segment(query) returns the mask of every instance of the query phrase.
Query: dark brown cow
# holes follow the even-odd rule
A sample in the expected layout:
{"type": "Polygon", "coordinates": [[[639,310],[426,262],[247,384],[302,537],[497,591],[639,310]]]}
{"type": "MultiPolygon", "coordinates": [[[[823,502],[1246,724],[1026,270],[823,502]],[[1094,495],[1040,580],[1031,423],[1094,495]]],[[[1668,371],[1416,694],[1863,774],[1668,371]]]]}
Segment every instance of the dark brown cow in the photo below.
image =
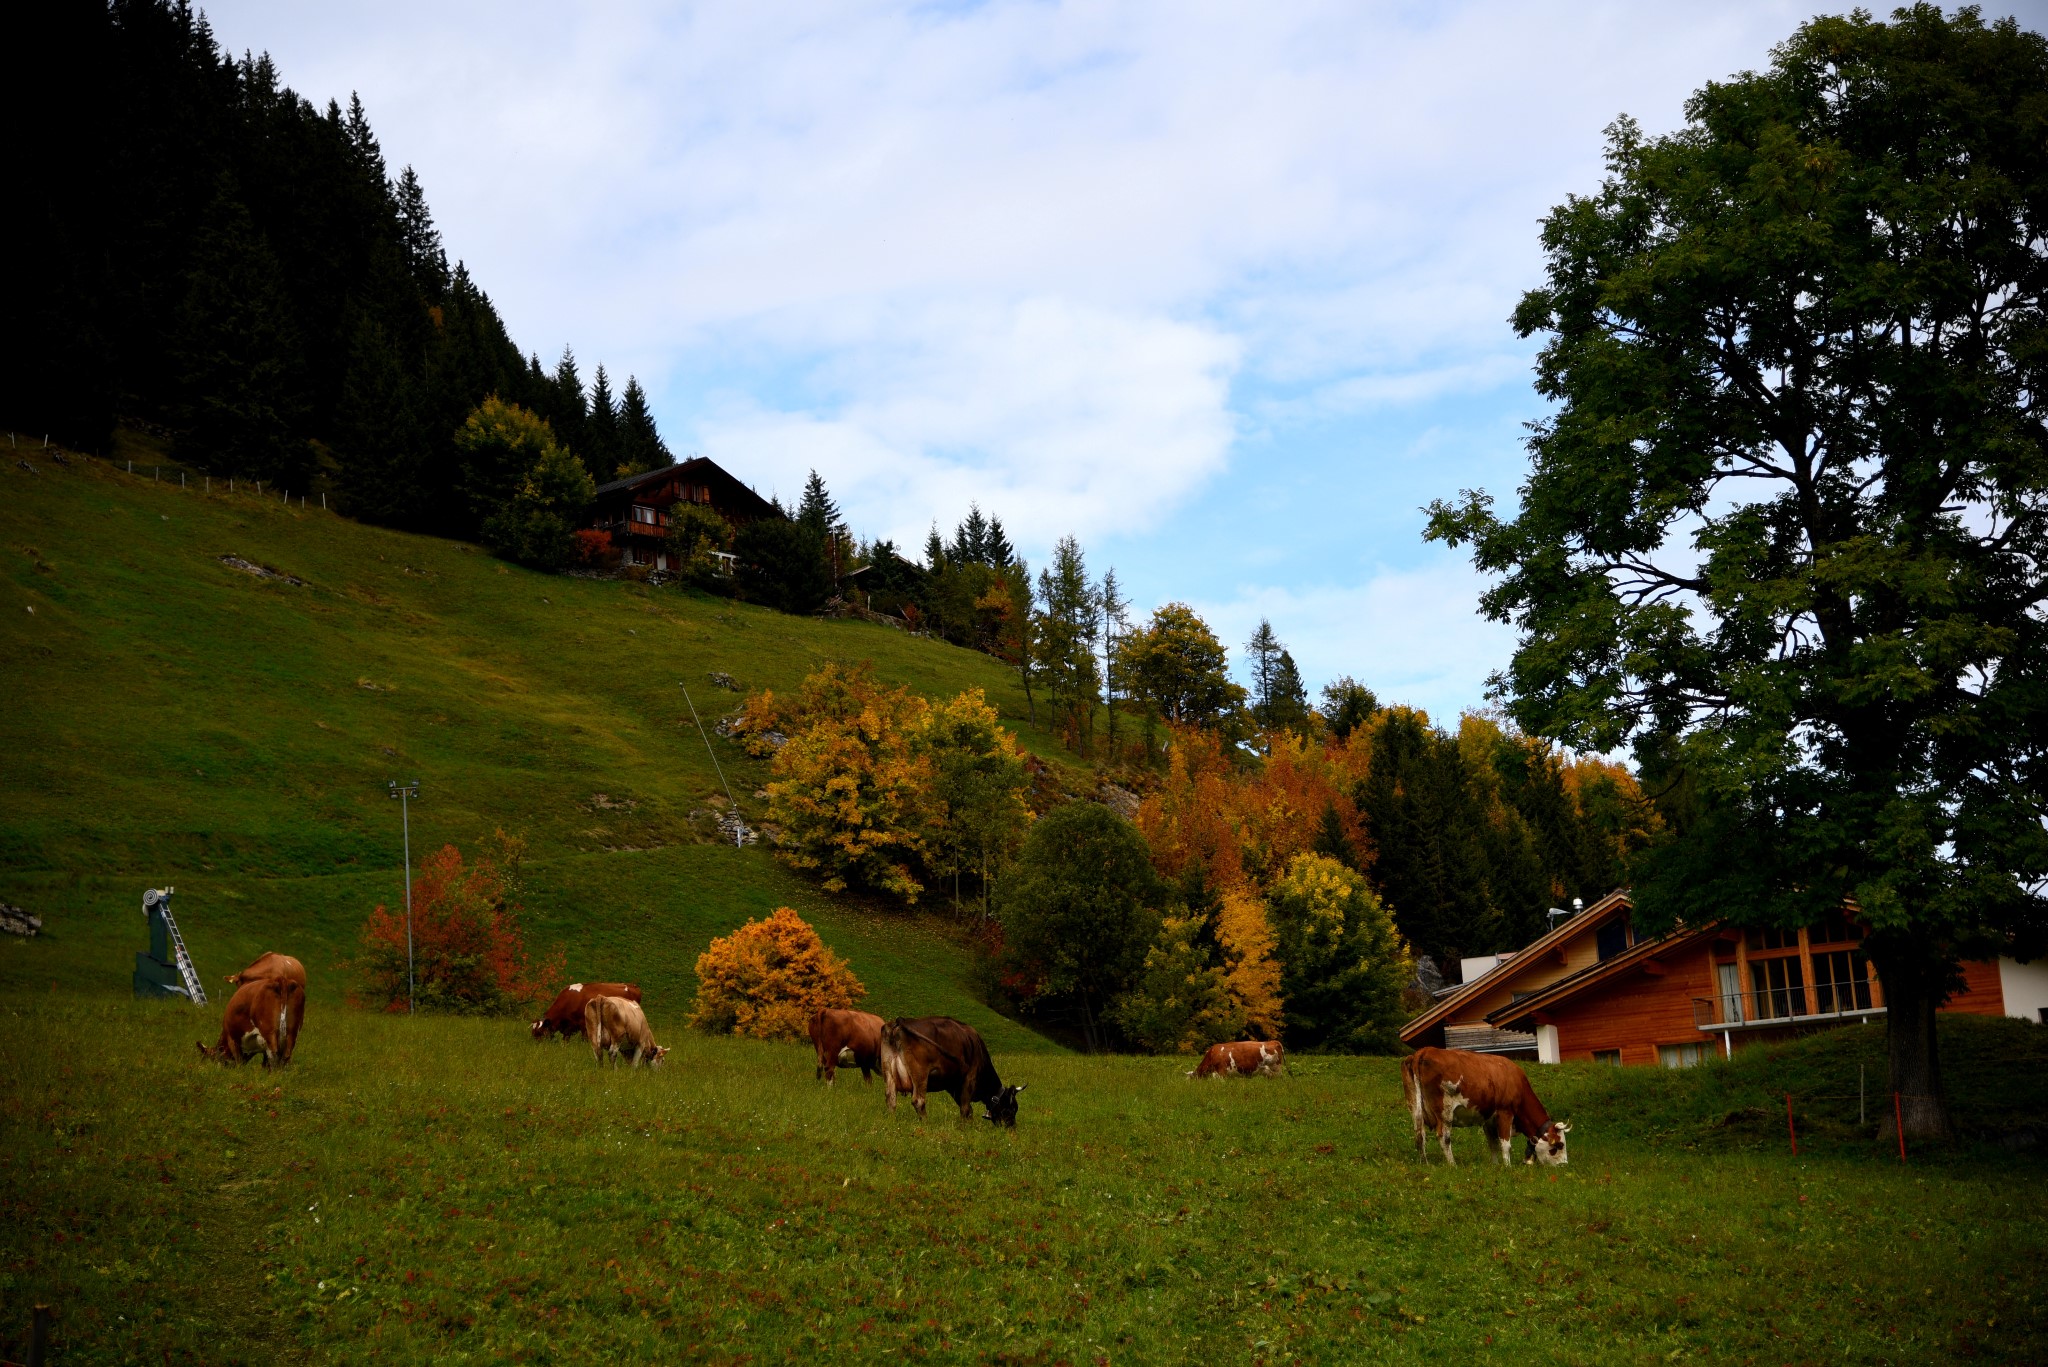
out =
{"type": "Polygon", "coordinates": [[[295,982],[300,990],[289,1026],[289,1044],[287,1056],[293,1051],[303,1024],[308,983],[303,964],[293,956],[274,952],[265,952],[240,973],[228,975],[226,982],[241,985],[267,980],[295,982]]]}
{"type": "Polygon", "coordinates": [[[974,1102],[984,1103],[991,1123],[1015,1128],[1018,1096],[1025,1084],[1003,1086],[981,1037],[971,1026],[947,1017],[897,1018],[883,1027],[881,1038],[881,1063],[888,1107],[893,1112],[898,1091],[909,1091],[919,1117],[925,1116],[927,1090],[943,1090],[954,1097],[963,1119],[972,1117],[974,1102]]]}
{"type": "Polygon", "coordinates": [[[880,1068],[881,1037],[885,1022],[875,1014],[851,1010],[820,1008],[812,1019],[809,1032],[816,1051],[817,1063],[814,1075],[829,1084],[834,1083],[837,1066],[859,1066],[865,1083],[871,1081],[873,1072],[880,1068]]]}
{"type": "Polygon", "coordinates": [[[641,1002],[641,992],[637,985],[621,983],[572,983],[561,991],[542,1017],[531,1024],[531,1036],[537,1041],[553,1035],[558,1038],[584,1031],[585,1007],[589,999],[596,996],[618,997],[636,1003],[641,1002]]]}
{"type": "Polygon", "coordinates": [[[1210,1046],[1196,1067],[1186,1075],[1195,1078],[1218,1076],[1278,1076],[1284,1069],[1284,1047],[1277,1042],[1254,1041],[1222,1042],[1210,1046]]]}
{"type": "Polygon", "coordinates": [[[304,994],[301,986],[287,979],[263,979],[241,985],[226,1006],[219,1042],[210,1050],[202,1041],[196,1045],[203,1058],[240,1065],[261,1051],[265,1069],[289,1064],[294,1043],[289,1026],[304,994]]]}
{"type": "Polygon", "coordinates": [[[639,1004],[621,997],[599,995],[590,997],[585,1006],[585,1037],[591,1044],[595,1061],[601,1064],[608,1060],[616,1062],[623,1052],[636,1068],[644,1060],[650,1067],[659,1066],[668,1049],[655,1044],[649,1025],[639,1004]]]}
{"type": "Polygon", "coordinates": [[[1505,1165],[1511,1163],[1512,1136],[1517,1130],[1530,1141],[1525,1162],[1560,1167],[1568,1162],[1565,1137],[1571,1127],[1569,1122],[1552,1122],[1520,1065],[1496,1055],[1426,1047],[1402,1060],[1403,1091],[1411,1112],[1419,1158],[1426,1162],[1425,1133],[1435,1131],[1447,1165],[1453,1163],[1451,1127],[1478,1125],[1505,1165]]]}

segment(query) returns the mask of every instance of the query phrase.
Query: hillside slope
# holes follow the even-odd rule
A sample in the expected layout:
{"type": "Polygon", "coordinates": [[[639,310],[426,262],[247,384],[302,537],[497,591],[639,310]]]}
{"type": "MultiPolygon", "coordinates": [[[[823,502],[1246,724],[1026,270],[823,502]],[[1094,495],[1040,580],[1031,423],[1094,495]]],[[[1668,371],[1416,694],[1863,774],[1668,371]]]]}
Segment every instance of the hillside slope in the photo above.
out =
{"type": "MultiPolygon", "coordinates": [[[[721,783],[679,685],[686,682],[706,725],[739,701],[709,681],[722,671],[747,688],[789,688],[825,660],[872,660],[881,676],[937,697],[981,686],[1027,746],[1064,766],[1051,737],[1029,725],[1016,676],[986,656],[859,622],[798,619],[681,590],[540,575],[497,562],[472,546],[359,525],[317,509],[155,480],[75,457],[64,467],[36,452],[33,473],[11,460],[0,472],[0,548],[8,600],[0,609],[0,795],[0,895],[49,917],[48,942],[0,955],[0,980],[125,990],[143,887],[172,884],[194,954],[211,977],[257,947],[291,944],[315,961],[317,997],[340,989],[336,968],[370,905],[400,896],[398,814],[385,782],[419,778],[424,792],[412,815],[413,854],[505,829],[528,840],[528,911],[535,941],[566,944],[572,974],[636,976],[659,1002],[679,1009],[692,987],[690,965],[709,937],[783,902],[813,918],[874,989],[877,1010],[955,1010],[1028,1047],[1036,1038],[988,1016],[965,991],[966,956],[928,922],[866,913],[821,898],[762,851],[713,844],[721,783]],[[291,577],[262,577],[223,561],[230,555],[291,577]]],[[[757,817],[765,766],[712,739],[743,812],[757,817]]]]}

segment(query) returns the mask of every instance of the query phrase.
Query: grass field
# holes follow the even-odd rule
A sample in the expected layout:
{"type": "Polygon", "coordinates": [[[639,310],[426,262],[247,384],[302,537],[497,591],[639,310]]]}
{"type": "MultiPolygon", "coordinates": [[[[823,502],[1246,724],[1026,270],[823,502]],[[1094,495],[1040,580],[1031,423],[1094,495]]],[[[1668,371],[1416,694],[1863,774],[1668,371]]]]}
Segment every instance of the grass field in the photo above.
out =
{"type": "MultiPolygon", "coordinates": [[[[1178,1060],[1074,1057],[975,1000],[968,957],[942,921],[825,899],[762,851],[709,843],[718,781],[676,685],[688,679],[707,718],[738,700],[709,688],[710,671],[784,689],[820,660],[872,658],[883,675],[937,695],[981,685],[1035,750],[1085,784],[1024,712],[1013,679],[987,658],[861,624],[796,620],[688,593],[531,575],[457,545],[77,464],[0,469],[0,897],[46,917],[41,940],[0,939],[0,1356],[19,1357],[30,1304],[57,1306],[61,1362],[738,1362],[1239,1363],[1404,1361],[1869,1363],[2048,1362],[2048,1164],[1995,1141],[2048,1134],[2048,1031],[2010,1021],[1946,1021],[1945,1062],[1966,1141],[1896,1163],[1857,1114],[1858,1076],[1883,1077],[1880,1033],[1859,1027],[1684,1073],[1563,1066],[1538,1075],[1552,1112],[1575,1121],[1569,1169],[1487,1169],[1468,1131],[1457,1170],[1415,1166],[1392,1059],[1296,1060],[1283,1080],[1193,1084],[1178,1060]],[[572,975],[638,979],[672,1060],[659,1072],[599,1071],[580,1046],[532,1045],[519,1022],[392,1018],[346,1008],[347,960],[367,909],[398,897],[397,816],[383,782],[419,777],[414,851],[504,828],[527,837],[530,938],[566,948],[572,975]],[[815,1084],[807,1049],[684,1035],[694,958],[713,935],[786,902],[851,959],[881,1013],[945,1011],[981,1027],[1007,1080],[1027,1083],[1019,1130],[883,1113],[878,1086],[815,1084]],[[308,961],[312,1003],[298,1061],[282,1075],[201,1065],[191,1045],[217,1033],[217,1013],[128,996],[144,887],[165,885],[208,982],[272,947],[308,961]],[[226,553],[300,577],[297,586],[224,566],[226,553]],[[1787,1153],[1784,1094],[1792,1092],[1802,1154],[1787,1153]]],[[[714,740],[747,809],[762,768],[714,740]]]]}
{"type": "MultiPolygon", "coordinates": [[[[581,1045],[533,1045],[516,1023],[391,1018],[315,1006],[295,1065],[280,1075],[200,1065],[191,1046],[212,1018],[176,1005],[8,993],[0,1164],[2,1354],[15,1350],[30,1300],[58,1305],[67,1362],[640,1362],[1338,1363],[1382,1361],[1892,1363],[2048,1361],[2041,1162],[1979,1145],[1887,1162],[1842,1102],[1787,1155],[1778,1085],[1839,1092],[1878,1035],[1856,1030],[1682,1074],[1569,1065],[1540,1075],[1552,1109],[1575,1120],[1569,1169],[1483,1167],[1470,1131],[1458,1169],[1415,1166],[1392,1059],[1296,1060],[1285,1079],[1193,1083],[1175,1060],[996,1054],[1006,1080],[1026,1083],[1019,1129],[883,1111],[879,1085],[814,1083],[806,1048],[689,1037],[655,1014],[675,1053],[660,1071],[599,1071],[581,1045]]],[[[2013,1058],[2027,1073],[2018,1104],[2040,1110],[2048,1063],[2038,1026],[1966,1020],[1949,1031],[1951,1058],[2013,1058]]]]}

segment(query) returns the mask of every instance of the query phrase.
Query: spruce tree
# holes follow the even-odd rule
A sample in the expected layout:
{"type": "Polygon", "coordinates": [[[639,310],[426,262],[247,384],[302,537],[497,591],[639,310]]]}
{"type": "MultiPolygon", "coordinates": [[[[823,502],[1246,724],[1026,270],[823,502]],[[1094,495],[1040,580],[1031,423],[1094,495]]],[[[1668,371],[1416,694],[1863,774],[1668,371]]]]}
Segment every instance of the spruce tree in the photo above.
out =
{"type": "Polygon", "coordinates": [[[630,376],[619,408],[617,431],[619,465],[629,474],[664,468],[674,464],[672,455],[660,437],[644,391],[635,377],[630,376]]]}
{"type": "Polygon", "coordinates": [[[402,244],[409,269],[422,295],[431,303],[440,303],[449,283],[449,267],[438,230],[434,227],[423,189],[413,167],[408,164],[392,188],[392,199],[397,212],[402,244]]]}
{"type": "MultiPolygon", "coordinates": [[[[552,375],[550,400],[541,411],[555,432],[558,442],[580,458],[584,456],[585,423],[587,412],[587,399],[572,349],[566,345],[552,375]]],[[[586,467],[599,484],[612,476],[586,461],[586,467]]]]}
{"type": "Polygon", "coordinates": [[[1116,755],[1119,693],[1123,685],[1124,672],[1119,657],[1120,645],[1129,628],[1127,619],[1130,603],[1121,588],[1115,571],[1112,566],[1105,573],[1098,592],[1102,625],[1103,647],[1102,673],[1107,714],[1107,737],[1112,758],[1116,755]]]}
{"type": "Polygon", "coordinates": [[[992,567],[1000,569],[1010,566],[1017,561],[1017,552],[1007,537],[999,517],[990,516],[984,546],[985,562],[992,567]]]}
{"type": "Polygon", "coordinates": [[[620,473],[619,446],[619,414],[604,366],[600,363],[595,372],[590,392],[590,402],[585,421],[583,460],[600,482],[618,477],[620,473]]]}
{"type": "Polygon", "coordinates": [[[1268,715],[1271,700],[1274,670],[1282,647],[1268,620],[1262,617],[1258,626],[1246,645],[1252,680],[1253,715],[1262,727],[1272,727],[1268,715]]]}
{"type": "Polygon", "coordinates": [[[948,564],[945,546],[935,523],[930,528],[924,552],[927,572],[931,574],[937,574],[948,564]]]}
{"type": "Polygon", "coordinates": [[[987,564],[987,538],[988,524],[976,503],[970,503],[970,512],[957,528],[949,557],[958,565],[987,564]]]}
{"type": "Polygon", "coordinates": [[[1095,649],[1100,632],[1100,597],[1087,574],[1084,555],[1078,541],[1070,534],[1057,541],[1051,566],[1039,574],[1039,638],[1041,674],[1056,712],[1062,713],[1072,741],[1085,749],[1092,734],[1094,710],[1099,699],[1100,678],[1095,649]]]}
{"type": "Polygon", "coordinates": [[[1263,725],[1272,730],[1298,730],[1306,724],[1309,712],[1305,687],[1291,653],[1282,648],[1274,665],[1269,683],[1263,725]]]}

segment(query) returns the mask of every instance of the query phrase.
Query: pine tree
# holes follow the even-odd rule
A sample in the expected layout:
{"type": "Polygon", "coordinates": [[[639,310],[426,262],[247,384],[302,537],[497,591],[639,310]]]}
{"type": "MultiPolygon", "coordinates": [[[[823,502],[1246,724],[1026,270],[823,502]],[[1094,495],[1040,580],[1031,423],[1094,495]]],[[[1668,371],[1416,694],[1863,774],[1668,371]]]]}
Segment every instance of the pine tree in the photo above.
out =
{"type": "Polygon", "coordinates": [[[1253,715],[1262,727],[1271,727],[1267,715],[1271,700],[1274,671],[1282,646],[1273,630],[1269,620],[1262,617],[1258,626],[1246,645],[1252,680],[1253,715]]]}
{"type": "Polygon", "coordinates": [[[380,145],[372,130],[358,93],[352,92],[345,125],[347,139],[354,161],[363,174],[381,189],[386,185],[387,170],[380,145]]]}
{"type": "Polygon", "coordinates": [[[930,574],[938,574],[948,563],[944,543],[934,522],[929,531],[925,551],[926,570],[930,574]]]}
{"type": "MultiPolygon", "coordinates": [[[[424,504],[421,480],[423,460],[408,374],[387,333],[371,316],[361,311],[356,314],[333,437],[340,464],[337,480],[337,507],[351,518],[388,525],[408,525],[424,504]]],[[[464,506],[464,531],[473,536],[479,524],[464,506]]]]}
{"type": "Polygon", "coordinates": [[[1268,687],[1268,696],[1260,722],[1269,730],[1299,730],[1307,723],[1309,711],[1305,687],[1291,653],[1282,647],[1273,668],[1268,687]]]}
{"type": "Polygon", "coordinates": [[[956,565],[987,564],[987,537],[988,525],[977,504],[971,502],[969,513],[956,529],[954,541],[948,556],[956,565]]]}
{"type": "Polygon", "coordinates": [[[1107,714],[1107,737],[1112,760],[1116,755],[1119,693],[1123,683],[1123,671],[1119,657],[1120,644],[1128,629],[1129,600],[1125,596],[1112,566],[1105,573],[1098,593],[1103,631],[1103,656],[1102,673],[1107,714]]]}
{"type": "Polygon", "coordinates": [[[620,427],[618,407],[612,395],[607,372],[600,363],[594,374],[584,429],[584,449],[581,453],[587,466],[600,481],[617,477],[620,472],[620,427]]]}
{"type": "Polygon", "coordinates": [[[813,468],[808,475],[803,493],[798,505],[796,520],[823,544],[845,534],[845,528],[838,508],[821,477],[813,468]]]}
{"type": "Polygon", "coordinates": [[[999,517],[990,516],[984,545],[985,563],[999,569],[1012,565],[1017,559],[1017,553],[1007,537],[999,517]]]}
{"type": "MultiPolygon", "coordinates": [[[[586,396],[572,349],[565,345],[551,380],[552,393],[540,412],[549,422],[559,443],[581,458],[584,454],[585,424],[587,409],[586,396]]],[[[613,476],[586,461],[586,467],[600,484],[613,476]]]]}
{"type": "Polygon", "coordinates": [[[1100,597],[1087,575],[1084,555],[1077,540],[1069,534],[1056,543],[1052,565],[1039,576],[1040,613],[1039,638],[1042,676],[1056,712],[1062,715],[1071,741],[1085,749],[1092,735],[1094,709],[1098,701],[1100,680],[1095,647],[1100,631],[1100,597]]]}
{"type": "Polygon", "coordinates": [[[397,211],[403,248],[410,271],[423,296],[430,302],[438,303],[446,292],[449,281],[449,267],[439,232],[434,226],[421,184],[413,168],[408,165],[392,188],[392,198],[397,211]]]}
{"type": "Polygon", "coordinates": [[[660,437],[644,391],[635,377],[629,377],[618,414],[619,465],[629,474],[668,467],[674,463],[672,455],[660,437]]]}
{"type": "Polygon", "coordinates": [[[277,262],[228,178],[222,175],[196,242],[175,344],[183,437],[190,458],[209,468],[293,483],[304,489],[310,453],[292,434],[302,399],[296,388],[299,343],[277,262]]]}

